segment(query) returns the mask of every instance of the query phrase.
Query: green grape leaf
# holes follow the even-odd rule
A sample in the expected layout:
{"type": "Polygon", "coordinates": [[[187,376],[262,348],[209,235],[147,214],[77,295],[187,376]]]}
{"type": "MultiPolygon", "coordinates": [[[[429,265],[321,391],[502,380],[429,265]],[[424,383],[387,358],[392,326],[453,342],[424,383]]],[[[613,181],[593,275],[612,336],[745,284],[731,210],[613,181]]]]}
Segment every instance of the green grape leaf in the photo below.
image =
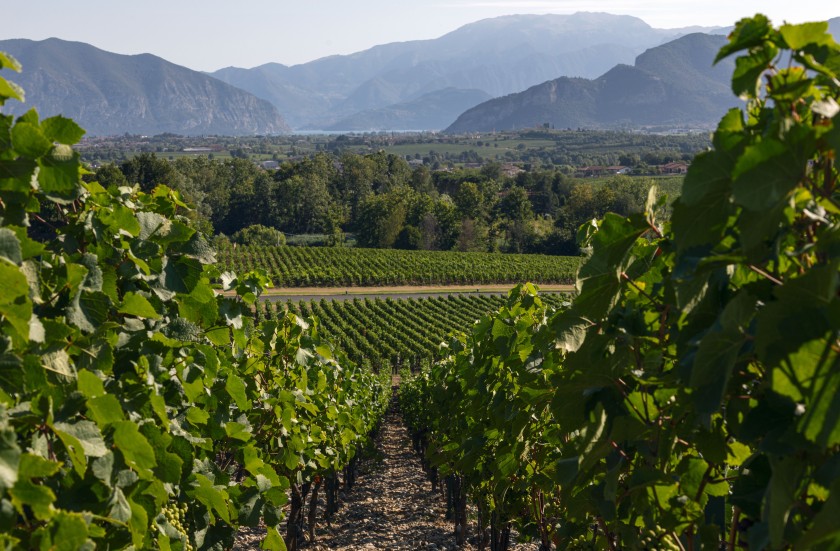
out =
{"type": "Polygon", "coordinates": [[[191,293],[199,282],[203,271],[201,263],[195,259],[182,257],[175,260],[169,259],[163,271],[163,279],[166,287],[178,293],[191,293]]]}
{"type": "Polygon", "coordinates": [[[59,438],[64,445],[72,463],[74,469],[80,477],[84,477],[87,467],[87,459],[84,447],[76,436],[62,429],[66,429],[68,425],[65,423],[58,423],[52,427],[54,432],[59,438]]]}
{"type": "Polygon", "coordinates": [[[78,195],[80,190],[78,183],[80,165],[79,154],[66,145],[59,144],[53,146],[49,154],[41,158],[39,164],[40,168],[38,179],[42,189],[48,197],[59,202],[68,203],[75,199],[78,195]]]}
{"type": "Polygon", "coordinates": [[[246,386],[241,378],[234,373],[229,374],[225,383],[226,390],[231,397],[235,402],[240,410],[245,411],[249,410],[251,406],[250,400],[248,398],[246,386]]]}
{"type": "Polygon", "coordinates": [[[53,146],[52,142],[45,136],[40,128],[36,125],[23,122],[20,122],[12,127],[11,137],[12,141],[12,146],[19,154],[32,159],[36,159],[44,156],[50,151],[53,146]]]}
{"type": "Polygon", "coordinates": [[[283,539],[274,527],[268,527],[265,538],[264,539],[260,546],[263,549],[269,551],[287,551],[287,548],[283,539]]]}
{"type": "Polygon", "coordinates": [[[52,461],[30,453],[23,453],[20,458],[19,476],[24,479],[41,478],[45,478],[51,476],[60,470],[61,466],[58,462],[52,461]]]}
{"type": "Polygon", "coordinates": [[[123,303],[118,310],[120,313],[141,318],[160,319],[160,315],[146,298],[136,293],[127,292],[124,297],[123,303]]]}
{"type": "Polygon", "coordinates": [[[22,72],[22,66],[18,60],[9,54],[5,52],[0,51],[0,68],[7,68],[13,71],[18,72],[22,72]]]}
{"type": "Polygon", "coordinates": [[[591,240],[593,254],[581,267],[578,273],[576,285],[579,294],[575,302],[575,310],[581,313],[582,317],[595,320],[602,318],[615,303],[622,285],[621,274],[629,261],[628,256],[637,239],[648,229],[647,222],[640,217],[635,222],[609,212],[591,240]]]}
{"type": "Polygon", "coordinates": [[[210,326],[216,322],[219,312],[216,295],[212,288],[207,283],[199,282],[189,295],[183,297],[179,303],[179,314],[186,319],[198,325],[206,327],[210,326]]]}
{"type": "Polygon", "coordinates": [[[85,454],[90,457],[101,457],[108,453],[108,449],[100,431],[96,424],[90,421],[80,420],[73,423],[66,423],[58,422],[54,424],[54,428],[66,434],[72,435],[82,446],[85,454]]]}
{"type": "Polygon", "coordinates": [[[7,228],[0,228],[0,257],[4,257],[14,264],[19,265],[22,263],[23,259],[21,247],[21,244],[15,232],[7,228]]]}
{"type": "Polygon", "coordinates": [[[32,187],[32,178],[38,165],[34,160],[21,158],[10,160],[0,158],[0,190],[20,192],[28,192],[32,187]]]}
{"type": "Polygon", "coordinates": [[[761,211],[772,208],[785,199],[787,195],[797,184],[804,175],[805,163],[800,160],[794,151],[778,140],[766,139],[755,145],[748,146],[733,170],[733,197],[736,202],[748,210],[761,211]]]}
{"type": "Polygon", "coordinates": [[[6,99],[15,99],[22,102],[25,102],[25,95],[23,89],[18,85],[0,76],[0,106],[4,104],[6,99]]]}
{"type": "Polygon", "coordinates": [[[0,431],[0,490],[5,490],[12,487],[17,480],[21,458],[21,451],[17,443],[16,435],[12,430],[6,429],[0,431]]]}
{"type": "Polygon", "coordinates": [[[828,32],[829,26],[827,21],[819,21],[800,24],[784,24],[779,27],[779,32],[788,47],[793,50],[800,50],[810,45],[826,45],[834,42],[833,38],[828,32]]]}
{"type": "Polygon", "coordinates": [[[785,529],[788,523],[788,515],[795,502],[798,488],[798,481],[803,470],[795,458],[771,458],[772,474],[767,490],[765,510],[766,520],[769,526],[769,534],[772,547],[777,549],[783,546],[785,529]]]}
{"type": "Polygon", "coordinates": [[[714,61],[716,63],[721,60],[736,52],[753,48],[764,43],[772,29],[769,19],[765,15],[757,14],[755,17],[742,19],[736,23],[735,29],[731,33],[729,37],[729,43],[721,48],[714,61]]]}
{"type": "Polygon", "coordinates": [[[3,291],[0,295],[0,313],[17,332],[20,338],[27,339],[30,331],[29,322],[32,316],[32,304],[29,300],[29,285],[25,276],[18,267],[0,258],[0,279],[3,283],[3,291]]]}
{"type": "Polygon", "coordinates": [[[754,98],[759,96],[761,84],[761,77],[768,68],[776,56],[778,50],[771,44],[765,44],[763,48],[749,56],[740,57],[736,59],[735,68],[732,79],[732,90],[735,95],[742,98],[754,98]]]}
{"type": "Polygon", "coordinates": [[[106,321],[111,303],[109,298],[103,292],[92,292],[83,290],[77,293],[67,309],[66,313],[68,321],[80,329],[87,332],[93,332],[106,321]]]}
{"type": "Polygon", "coordinates": [[[12,503],[19,513],[23,514],[24,510],[24,506],[30,507],[36,518],[40,520],[48,520],[53,514],[52,505],[56,498],[52,490],[46,486],[35,484],[29,480],[19,478],[14,485],[8,492],[12,499],[12,503]]]}
{"type": "Polygon", "coordinates": [[[809,530],[804,533],[796,542],[793,547],[797,549],[806,549],[813,548],[818,544],[827,540],[832,539],[835,546],[840,540],[840,525],[837,521],[840,516],[840,479],[836,479],[832,485],[829,496],[823,505],[821,510],[817,513],[809,530]]]}
{"type": "Polygon", "coordinates": [[[136,424],[130,421],[120,421],[113,424],[114,430],[113,436],[115,445],[122,453],[125,460],[128,465],[137,471],[141,478],[148,479],[154,478],[151,471],[156,465],[156,461],[154,451],[146,439],[139,431],[136,424]]]}
{"type": "Polygon", "coordinates": [[[226,523],[230,523],[230,513],[227,502],[228,494],[222,489],[216,488],[210,480],[202,474],[195,474],[192,479],[187,493],[192,497],[202,503],[208,510],[216,512],[226,523]]]}
{"type": "Polygon", "coordinates": [[[51,520],[54,526],[53,545],[50,549],[55,549],[58,551],[74,551],[83,548],[87,542],[88,538],[88,525],[83,514],[61,511],[51,520]]]}
{"type": "Polygon", "coordinates": [[[85,396],[89,398],[95,398],[105,395],[105,390],[102,380],[95,374],[85,369],[80,369],[77,374],[77,382],[78,390],[85,396]]]}
{"type": "Polygon", "coordinates": [[[148,514],[144,508],[129,498],[129,504],[131,511],[131,517],[128,523],[131,532],[133,545],[139,549],[146,547],[144,544],[146,536],[149,532],[149,523],[148,514]]]}
{"type": "Polygon", "coordinates": [[[85,132],[76,122],[71,119],[59,115],[44,119],[41,123],[41,128],[46,138],[53,142],[58,142],[64,144],[75,144],[81,139],[85,132]]]}
{"type": "Polygon", "coordinates": [[[138,236],[141,231],[140,223],[132,210],[123,205],[117,204],[109,211],[103,211],[100,215],[102,222],[106,224],[113,233],[125,233],[131,236],[138,236]]]}
{"type": "Polygon", "coordinates": [[[125,415],[117,397],[111,394],[106,394],[101,396],[90,398],[87,402],[89,414],[99,427],[104,427],[109,424],[125,420],[125,415]]]}

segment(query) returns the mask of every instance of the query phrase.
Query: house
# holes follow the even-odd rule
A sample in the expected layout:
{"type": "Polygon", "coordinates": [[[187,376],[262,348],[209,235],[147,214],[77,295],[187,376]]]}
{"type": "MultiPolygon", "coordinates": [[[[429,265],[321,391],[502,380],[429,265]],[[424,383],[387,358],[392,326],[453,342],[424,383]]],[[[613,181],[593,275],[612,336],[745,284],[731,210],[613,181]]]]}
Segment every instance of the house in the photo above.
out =
{"type": "Polygon", "coordinates": [[[669,163],[659,166],[661,173],[666,174],[686,174],[688,169],[688,163],[681,161],[669,163]]]}
{"type": "Polygon", "coordinates": [[[506,177],[511,178],[516,177],[519,173],[526,172],[522,168],[516,165],[507,163],[501,166],[501,174],[506,177]]]}

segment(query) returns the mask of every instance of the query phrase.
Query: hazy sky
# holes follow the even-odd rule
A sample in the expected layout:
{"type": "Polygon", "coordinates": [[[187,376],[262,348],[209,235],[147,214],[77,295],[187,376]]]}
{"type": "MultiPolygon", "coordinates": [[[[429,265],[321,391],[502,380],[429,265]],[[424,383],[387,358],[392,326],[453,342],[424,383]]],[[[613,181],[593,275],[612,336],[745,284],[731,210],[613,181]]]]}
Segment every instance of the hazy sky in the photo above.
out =
{"type": "Polygon", "coordinates": [[[272,61],[291,65],[333,54],[347,54],[387,42],[435,38],[473,21],[514,13],[573,13],[577,11],[595,11],[638,16],[656,28],[669,28],[693,25],[716,26],[732,25],[738,18],[759,12],[766,13],[775,23],[821,20],[840,16],[840,3],[835,0],[424,0],[224,0],[19,0],[5,6],[0,24],[0,39],[15,38],[41,39],[54,37],[85,42],[109,51],[126,54],[151,53],[196,70],[214,70],[228,66],[251,67],[272,61]]]}

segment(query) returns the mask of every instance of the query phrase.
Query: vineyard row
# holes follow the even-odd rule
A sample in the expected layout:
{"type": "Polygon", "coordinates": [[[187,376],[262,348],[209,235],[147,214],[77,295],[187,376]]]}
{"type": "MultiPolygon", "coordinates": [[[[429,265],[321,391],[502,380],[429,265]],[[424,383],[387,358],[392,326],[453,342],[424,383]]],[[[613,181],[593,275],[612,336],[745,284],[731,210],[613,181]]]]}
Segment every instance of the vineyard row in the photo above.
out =
{"type": "MultiPolygon", "coordinates": [[[[416,368],[423,362],[438,359],[440,345],[451,331],[467,332],[479,318],[498,309],[506,300],[502,295],[449,295],[444,297],[384,299],[376,298],[357,298],[350,300],[288,301],[284,303],[266,301],[257,305],[256,314],[258,321],[275,319],[288,311],[307,318],[314,317],[320,322],[323,333],[346,353],[349,358],[359,365],[367,365],[377,370],[387,366],[416,368]]],[[[549,306],[559,306],[565,299],[564,294],[548,294],[540,295],[549,306]]]]}
{"type": "Polygon", "coordinates": [[[242,246],[220,248],[218,252],[218,265],[222,271],[242,273],[263,268],[277,287],[337,286],[429,285],[516,283],[531,281],[538,283],[572,283],[579,264],[579,258],[541,255],[486,253],[470,253],[446,251],[409,251],[405,250],[319,247],[315,248],[282,246],[274,247],[242,246]]]}

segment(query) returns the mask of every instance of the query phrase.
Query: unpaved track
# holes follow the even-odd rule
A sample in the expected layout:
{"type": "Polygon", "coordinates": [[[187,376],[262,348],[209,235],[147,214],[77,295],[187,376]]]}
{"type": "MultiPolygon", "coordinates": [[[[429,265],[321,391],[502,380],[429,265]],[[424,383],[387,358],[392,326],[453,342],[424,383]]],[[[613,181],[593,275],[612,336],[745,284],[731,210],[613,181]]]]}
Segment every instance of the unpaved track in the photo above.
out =
{"type": "MultiPolygon", "coordinates": [[[[444,520],[445,502],[441,492],[432,493],[431,484],[422,468],[420,460],[413,450],[409,434],[393,401],[376,442],[377,455],[362,461],[355,484],[349,493],[339,492],[341,507],[328,526],[323,517],[323,502],[319,507],[319,516],[315,542],[305,542],[300,551],[401,550],[456,550],[452,522],[444,520]]],[[[257,550],[265,530],[242,530],[233,549],[242,550],[257,550]]],[[[535,544],[511,544],[511,551],[533,551],[538,548],[535,544]]],[[[393,385],[399,385],[399,376],[392,378],[393,385]]],[[[475,549],[469,543],[460,549],[469,550],[475,549]]]]}
{"type": "Polygon", "coordinates": [[[412,450],[410,438],[397,411],[392,407],[386,416],[377,445],[381,455],[365,463],[353,489],[344,498],[342,506],[329,527],[322,526],[313,549],[320,551],[347,550],[386,550],[455,549],[451,523],[444,520],[444,504],[439,494],[432,494],[431,485],[423,471],[419,459],[412,450]]]}
{"type": "MultiPolygon", "coordinates": [[[[406,298],[411,297],[415,298],[453,294],[506,294],[515,286],[511,284],[499,284],[485,285],[478,284],[474,285],[455,285],[437,286],[433,285],[417,286],[383,286],[361,287],[299,287],[273,288],[265,290],[261,296],[261,300],[279,301],[292,300],[309,300],[322,298],[341,299],[360,297],[381,297],[406,298]]],[[[560,292],[569,293],[574,292],[574,285],[566,284],[546,284],[538,286],[541,292],[560,292]]],[[[229,296],[233,292],[226,292],[229,296]]]]}

